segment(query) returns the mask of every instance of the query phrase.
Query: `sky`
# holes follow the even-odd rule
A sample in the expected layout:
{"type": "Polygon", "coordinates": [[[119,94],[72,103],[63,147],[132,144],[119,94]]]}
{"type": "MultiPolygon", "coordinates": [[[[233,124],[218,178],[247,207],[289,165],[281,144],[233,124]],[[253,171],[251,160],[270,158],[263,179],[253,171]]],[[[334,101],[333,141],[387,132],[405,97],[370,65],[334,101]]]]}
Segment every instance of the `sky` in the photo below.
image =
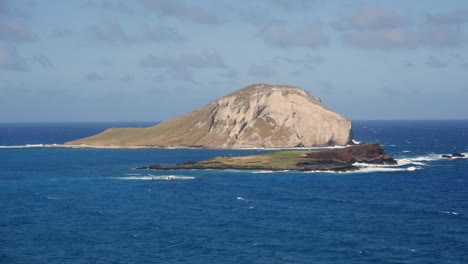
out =
{"type": "Polygon", "coordinates": [[[203,106],[229,93],[254,83],[281,84],[299,86],[322,100],[326,106],[352,120],[383,119],[468,119],[468,0],[431,1],[385,0],[205,0],[193,1],[175,0],[69,0],[0,0],[0,122],[77,122],[100,121],[163,121],[203,106]]]}

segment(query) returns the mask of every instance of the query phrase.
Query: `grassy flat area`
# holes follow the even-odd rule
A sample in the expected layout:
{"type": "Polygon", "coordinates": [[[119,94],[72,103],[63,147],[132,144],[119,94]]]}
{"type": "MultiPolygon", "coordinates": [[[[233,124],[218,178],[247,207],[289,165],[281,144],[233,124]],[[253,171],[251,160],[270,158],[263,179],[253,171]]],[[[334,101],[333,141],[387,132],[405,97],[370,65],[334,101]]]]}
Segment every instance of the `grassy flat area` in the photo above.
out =
{"type": "Polygon", "coordinates": [[[145,168],[163,170],[186,169],[228,169],[251,170],[297,170],[302,171],[323,170],[343,171],[357,169],[352,164],[338,159],[320,159],[310,158],[307,154],[314,151],[307,150],[291,150],[289,151],[280,151],[267,154],[236,157],[216,157],[208,160],[197,162],[191,162],[170,166],[156,164],[145,168]]]}
{"type": "Polygon", "coordinates": [[[241,169],[247,167],[251,168],[256,167],[260,169],[283,170],[293,170],[298,168],[297,163],[303,162],[307,160],[305,156],[309,151],[280,151],[276,152],[267,154],[238,157],[217,157],[210,160],[199,162],[199,164],[204,164],[209,165],[215,163],[219,163],[225,166],[241,169]]]}

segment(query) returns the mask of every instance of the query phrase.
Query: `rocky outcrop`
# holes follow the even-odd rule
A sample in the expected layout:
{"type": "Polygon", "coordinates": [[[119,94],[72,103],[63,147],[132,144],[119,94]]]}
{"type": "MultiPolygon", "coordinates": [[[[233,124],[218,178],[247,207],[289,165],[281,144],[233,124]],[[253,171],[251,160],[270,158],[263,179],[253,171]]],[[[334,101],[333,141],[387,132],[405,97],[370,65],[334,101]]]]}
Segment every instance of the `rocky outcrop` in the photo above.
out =
{"type": "Polygon", "coordinates": [[[352,146],[346,148],[340,149],[335,149],[308,153],[307,156],[312,159],[319,160],[337,160],[351,164],[358,163],[374,164],[387,165],[396,165],[397,163],[394,159],[387,155],[379,144],[375,143],[371,143],[369,144],[364,144],[352,146]]]}
{"type": "Polygon", "coordinates": [[[324,106],[321,101],[299,87],[262,84],[255,84],[232,93],[194,111],[172,119],[150,128],[114,128],[92,137],[66,143],[68,145],[80,145],[104,147],[185,147],[230,148],[246,148],[259,147],[276,148],[309,147],[336,145],[347,145],[351,139],[351,121],[324,106]]]}
{"type": "Polygon", "coordinates": [[[239,157],[218,157],[208,160],[197,162],[191,162],[175,165],[163,165],[157,164],[139,168],[140,169],[169,170],[204,169],[216,169],[221,170],[226,169],[249,170],[272,170],[276,171],[281,170],[316,171],[351,171],[360,169],[355,164],[356,162],[368,164],[391,165],[397,165],[396,161],[385,153],[379,144],[361,144],[338,149],[315,151],[282,151],[263,155],[259,155],[239,157]]]}

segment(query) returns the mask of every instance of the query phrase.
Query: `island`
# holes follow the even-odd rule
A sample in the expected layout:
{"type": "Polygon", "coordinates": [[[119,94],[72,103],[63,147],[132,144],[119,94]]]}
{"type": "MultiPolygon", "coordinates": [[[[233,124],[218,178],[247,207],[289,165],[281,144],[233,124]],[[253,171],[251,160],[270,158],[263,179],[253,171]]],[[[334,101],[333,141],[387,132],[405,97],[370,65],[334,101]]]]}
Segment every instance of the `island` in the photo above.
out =
{"type": "Polygon", "coordinates": [[[344,148],[320,150],[287,150],[279,151],[267,154],[236,157],[216,157],[208,160],[196,162],[190,162],[174,165],[162,165],[158,164],[137,168],[138,169],[163,170],[184,170],[197,169],[199,170],[210,169],[227,170],[225,169],[246,170],[260,170],[281,171],[286,170],[309,171],[332,171],[339,172],[359,170],[359,167],[355,164],[358,163],[388,165],[396,165],[397,163],[393,158],[386,154],[380,145],[375,143],[348,146],[344,148]]]}
{"type": "Polygon", "coordinates": [[[284,85],[258,84],[253,84],[231,93],[202,107],[180,116],[170,119],[152,127],[142,128],[111,128],[93,136],[65,143],[66,146],[81,147],[126,148],[259,148],[286,148],[303,147],[344,146],[349,144],[352,140],[352,125],[350,120],[326,107],[321,100],[300,87],[284,85]]]}

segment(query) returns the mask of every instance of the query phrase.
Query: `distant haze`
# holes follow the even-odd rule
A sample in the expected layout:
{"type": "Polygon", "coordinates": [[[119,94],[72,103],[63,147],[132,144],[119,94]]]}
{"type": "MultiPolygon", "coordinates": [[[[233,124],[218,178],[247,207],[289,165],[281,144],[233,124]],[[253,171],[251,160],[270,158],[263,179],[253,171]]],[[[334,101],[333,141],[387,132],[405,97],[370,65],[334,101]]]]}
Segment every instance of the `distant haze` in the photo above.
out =
{"type": "Polygon", "coordinates": [[[323,101],[328,107],[352,120],[363,119],[467,119],[468,108],[468,0],[391,1],[377,0],[271,0],[245,1],[214,0],[198,1],[166,0],[84,0],[68,1],[0,0],[0,122],[123,121],[159,121],[168,119],[202,106],[231,92],[253,83],[287,84],[302,87],[323,101]]]}

